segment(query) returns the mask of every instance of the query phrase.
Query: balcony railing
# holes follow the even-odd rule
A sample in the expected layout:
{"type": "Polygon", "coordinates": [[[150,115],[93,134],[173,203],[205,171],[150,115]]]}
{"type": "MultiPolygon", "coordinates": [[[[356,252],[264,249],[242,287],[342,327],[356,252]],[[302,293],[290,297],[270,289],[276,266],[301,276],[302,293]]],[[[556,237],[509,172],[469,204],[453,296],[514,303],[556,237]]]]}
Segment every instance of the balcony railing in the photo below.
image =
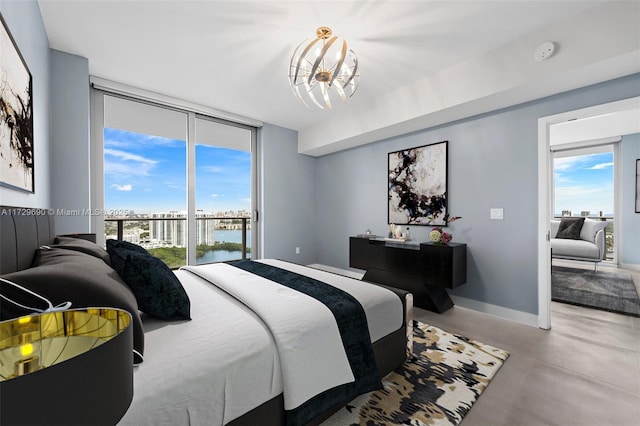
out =
{"type": "MultiPolygon", "coordinates": [[[[108,228],[115,233],[117,240],[126,240],[138,244],[151,250],[155,248],[170,247],[186,247],[187,234],[183,227],[181,230],[177,222],[186,222],[186,217],[156,217],[150,218],[144,217],[136,218],[129,217],[125,218],[105,218],[105,237],[108,238],[113,235],[113,232],[108,232],[108,228]],[[151,222],[172,222],[171,229],[160,238],[151,239],[151,222]],[[126,234],[127,224],[140,222],[148,224],[146,228],[136,229],[136,233],[135,237],[126,234]],[[115,230],[106,224],[115,223],[115,230]],[[175,243],[176,239],[180,242],[175,243]],[[146,237],[142,235],[146,233],[146,237]]],[[[248,217],[197,217],[195,222],[203,224],[201,230],[203,229],[206,236],[208,232],[206,221],[217,221],[213,223],[214,231],[241,231],[241,240],[240,244],[241,258],[246,259],[250,248],[247,244],[248,232],[250,224],[248,217]]],[[[206,239],[202,242],[200,233],[196,235],[196,245],[206,244],[210,243],[206,239]]],[[[168,265],[171,267],[177,267],[183,265],[168,265]]],[[[238,244],[235,242],[227,242],[225,243],[238,244]]],[[[215,241],[216,244],[224,242],[219,241],[215,241]]],[[[199,228],[197,225],[196,232],[199,228]]]]}

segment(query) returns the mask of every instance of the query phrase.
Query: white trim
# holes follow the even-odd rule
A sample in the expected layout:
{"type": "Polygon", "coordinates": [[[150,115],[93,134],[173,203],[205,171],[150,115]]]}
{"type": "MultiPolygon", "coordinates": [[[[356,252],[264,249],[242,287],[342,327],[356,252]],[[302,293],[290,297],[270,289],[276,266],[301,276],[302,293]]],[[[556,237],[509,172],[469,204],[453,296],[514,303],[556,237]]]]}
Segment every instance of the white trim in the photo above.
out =
{"type": "Polygon", "coordinates": [[[621,264],[620,263],[619,268],[624,269],[632,270],[636,271],[640,271],[640,264],[621,264]]]}
{"type": "Polygon", "coordinates": [[[503,307],[458,296],[450,295],[456,307],[464,308],[484,313],[523,324],[534,327],[538,327],[538,316],[534,314],[503,307]]]}
{"type": "MultiPolygon", "coordinates": [[[[588,153],[607,152],[608,150],[604,149],[605,145],[612,145],[621,141],[623,137],[619,136],[603,138],[598,139],[568,143],[564,144],[557,144],[550,147],[551,151],[555,153],[560,153],[566,151],[571,151],[583,148],[585,148],[585,153],[581,152],[577,155],[583,155],[588,151],[588,153]],[[601,151],[596,150],[598,149],[591,150],[586,150],[590,147],[597,148],[603,148],[601,151]]],[[[557,154],[555,158],[558,158],[557,154]]]]}
{"type": "MultiPolygon", "coordinates": [[[[622,136],[619,141],[613,145],[614,169],[614,221],[613,219],[614,233],[613,262],[617,265],[622,258],[624,236],[621,231],[623,228],[623,200],[621,187],[622,185],[622,165],[621,146],[622,136]]],[[[606,240],[605,242],[605,255],[606,253],[606,240]]]]}
{"type": "Polygon", "coordinates": [[[549,243],[547,239],[550,222],[550,184],[552,180],[550,173],[550,126],[553,124],[636,108],[640,108],[640,97],[634,97],[618,101],[544,117],[538,118],[538,234],[538,327],[546,329],[551,328],[550,313],[551,302],[550,291],[550,274],[551,268],[549,243]]]}
{"type": "Polygon", "coordinates": [[[190,111],[187,115],[187,162],[186,166],[187,174],[186,178],[187,184],[187,233],[187,265],[196,265],[197,260],[196,255],[197,234],[196,215],[196,154],[195,150],[196,142],[196,114],[190,111]]]}
{"type": "Polygon", "coordinates": [[[109,80],[94,76],[90,76],[90,84],[95,88],[107,92],[115,94],[123,95],[154,103],[158,103],[170,107],[189,112],[193,112],[255,127],[261,127],[264,122],[257,120],[198,104],[169,96],[149,91],[109,80]]]}
{"type": "Polygon", "coordinates": [[[96,243],[103,248],[105,244],[104,207],[104,130],[104,92],[96,90],[91,90],[90,95],[91,108],[90,113],[90,144],[89,148],[90,154],[90,206],[93,211],[100,212],[100,215],[91,215],[91,222],[90,226],[91,232],[96,234],[96,243]]]}
{"type": "Polygon", "coordinates": [[[549,128],[551,123],[542,119],[538,119],[538,204],[539,208],[538,219],[538,327],[544,329],[550,329],[550,279],[551,261],[549,233],[551,212],[550,213],[552,191],[549,191],[550,183],[552,179],[550,167],[551,161],[551,153],[549,147],[549,128]]]}

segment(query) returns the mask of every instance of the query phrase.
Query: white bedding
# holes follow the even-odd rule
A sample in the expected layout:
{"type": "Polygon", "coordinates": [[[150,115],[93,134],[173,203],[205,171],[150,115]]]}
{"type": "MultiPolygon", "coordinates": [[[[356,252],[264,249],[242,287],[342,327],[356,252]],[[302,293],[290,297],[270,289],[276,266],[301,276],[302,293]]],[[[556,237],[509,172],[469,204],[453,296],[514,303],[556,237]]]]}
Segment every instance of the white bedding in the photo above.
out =
{"type": "MultiPolygon", "coordinates": [[[[282,372],[279,358],[272,335],[263,323],[249,308],[190,272],[176,271],[191,300],[191,322],[165,322],[145,317],[145,361],[134,372],[134,398],[130,409],[119,424],[126,425],[218,425],[227,423],[283,392],[282,372]]],[[[350,293],[360,301],[366,313],[372,342],[400,328],[403,316],[401,303],[396,295],[382,288],[337,275],[275,260],[265,260],[264,262],[327,282],[350,293]]],[[[215,264],[214,269],[231,267],[223,264],[215,264]]]]}

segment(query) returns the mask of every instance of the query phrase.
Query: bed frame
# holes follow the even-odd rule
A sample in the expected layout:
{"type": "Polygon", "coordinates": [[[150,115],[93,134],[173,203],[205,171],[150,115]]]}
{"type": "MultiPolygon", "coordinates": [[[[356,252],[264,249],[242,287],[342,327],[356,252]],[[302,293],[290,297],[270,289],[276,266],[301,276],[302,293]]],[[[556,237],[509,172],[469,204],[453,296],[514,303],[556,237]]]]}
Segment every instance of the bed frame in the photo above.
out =
{"type": "MultiPolygon", "coordinates": [[[[38,247],[53,243],[55,236],[54,215],[46,209],[0,206],[0,275],[22,270],[30,267],[34,254],[38,247]]],[[[410,349],[412,322],[412,310],[413,306],[411,293],[390,287],[385,287],[398,295],[402,302],[405,314],[402,327],[396,331],[374,343],[373,348],[378,370],[381,376],[388,374],[404,362],[410,349]]],[[[285,425],[284,401],[282,393],[267,402],[229,423],[230,426],[252,426],[256,424],[267,425],[285,425]]],[[[318,416],[311,424],[318,424],[325,420],[342,407],[338,406],[318,416]]]]}

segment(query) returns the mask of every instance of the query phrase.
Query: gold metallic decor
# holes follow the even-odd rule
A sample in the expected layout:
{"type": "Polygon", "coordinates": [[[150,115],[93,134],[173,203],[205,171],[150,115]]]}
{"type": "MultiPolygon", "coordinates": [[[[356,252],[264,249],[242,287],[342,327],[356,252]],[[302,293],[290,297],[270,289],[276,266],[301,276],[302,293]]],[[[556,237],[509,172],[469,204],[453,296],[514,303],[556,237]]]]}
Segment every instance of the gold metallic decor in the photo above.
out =
{"type": "Polygon", "coordinates": [[[340,42],[337,36],[333,36],[330,28],[324,26],[317,29],[316,34],[317,38],[309,43],[305,40],[295,49],[290,63],[289,74],[289,81],[296,97],[307,107],[303,93],[316,105],[321,108],[332,108],[331,99],[332,93],[337,93],[344,103],[356,92],[359,82],[359,75],[358,60],[356,54],[348,48],[347,43],[344,39],[340,42]]]}
{"type": "Polygon", "coordinates": [[[114,337],[129,325],[131,318],[128,312],[112,309],[89,308],[91,309],[62,311],[26,316],[0,323],[0,381],[7,380],[45,368],[82,354],[100,345],[114,337]]]}
{"type": "Polygon", "coordinates": [[[110,308],[85,308],[63,311],[55,311],[31,315],[0,322],[0,393],[2,397],[2,408],[0,412],[0,424],[67,425],[73,424],[112,425],[118,422],[130,405],[133,394],[133,364],[131,315],[126,311],[110,308]]]}

